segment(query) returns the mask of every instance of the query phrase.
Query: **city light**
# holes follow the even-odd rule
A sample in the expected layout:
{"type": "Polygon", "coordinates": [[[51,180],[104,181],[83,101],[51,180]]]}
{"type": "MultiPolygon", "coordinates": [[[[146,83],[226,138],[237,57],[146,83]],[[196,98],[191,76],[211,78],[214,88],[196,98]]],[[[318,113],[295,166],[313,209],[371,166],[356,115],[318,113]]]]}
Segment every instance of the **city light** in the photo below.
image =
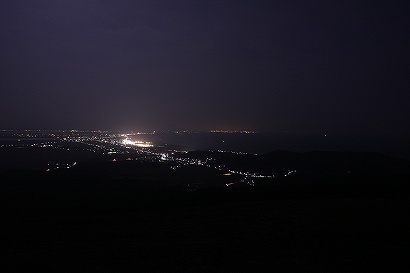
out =
{"type": "Polygon", "coordinates": [[[128,139],[124,139],[123,142],[124,145],[131,145],[143,148],[153,147],[153,144],[151,142],[137,141],[133,141],[128,139]]]}

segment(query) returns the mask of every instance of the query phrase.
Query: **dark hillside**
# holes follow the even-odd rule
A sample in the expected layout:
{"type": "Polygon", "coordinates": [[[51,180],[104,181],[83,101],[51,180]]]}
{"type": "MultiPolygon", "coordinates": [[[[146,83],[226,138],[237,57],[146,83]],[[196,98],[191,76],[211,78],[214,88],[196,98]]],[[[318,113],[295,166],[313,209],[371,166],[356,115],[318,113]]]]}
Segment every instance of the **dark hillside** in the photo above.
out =
{"type": "Polygon", "coordinates": [[[303,153],[275,152],[261,156],[225,155],[225,164],[243,164],[248,160],[249,165],[265,167],[278,166],[284,170],[294,165],[301,169],[300,173],[258,183],[253,187],[232,188],[223,186],[227,178],[214,169],[202,166],[188,165],[173,170],[171,162],[110,161],[96,160],[82,162],[71,168],[50,171],[18,170],[0,173],[0,185],[2,225],[2,247],[7,253],[4,272],[23,272],[35,269],[44,272],[275,272],[360,272],[398,268],[407,260],[406,251],[408,244],[408,194],[405,187],[409,177],[406,173],[407,163],[377,155],[333,153],[303,153]],[[364,166],[361,171],[351,177],[339,175],[338,171],[358,165],[364,166]],[[324,169],[336,172],[333,180],[329,171],[326,175],[317,175],[324,169]],[[187,184],[203,184],[194,191],[187,184]],[[304,168],[316,171],[303,173],[304,168]]]}

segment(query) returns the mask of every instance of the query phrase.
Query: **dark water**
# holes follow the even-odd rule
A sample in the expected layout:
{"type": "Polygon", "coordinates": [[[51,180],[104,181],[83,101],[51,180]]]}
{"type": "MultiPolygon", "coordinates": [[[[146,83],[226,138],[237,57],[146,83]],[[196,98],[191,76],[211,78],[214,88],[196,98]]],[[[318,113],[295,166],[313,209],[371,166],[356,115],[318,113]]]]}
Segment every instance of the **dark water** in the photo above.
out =
{"type": "Polygon", "coordinates": [[[170,133],[160,133],[158,134],[142,136],[143,140],[153,141],[157,145],[165,145],[170,148],[175,148],[185,150],[218,150],[242,152],[262,154],[277,150],[288,150],[298,152],[305,152],[314,150],[335,151],[351,151],[376,152],[400,158],[410,159],[410,144],[406,137],[386,136],[348,136],[316,135],[301,135],[282,133],[258,133],[252,134],[228,133],[184,133],[180,134],[170,133]]]}

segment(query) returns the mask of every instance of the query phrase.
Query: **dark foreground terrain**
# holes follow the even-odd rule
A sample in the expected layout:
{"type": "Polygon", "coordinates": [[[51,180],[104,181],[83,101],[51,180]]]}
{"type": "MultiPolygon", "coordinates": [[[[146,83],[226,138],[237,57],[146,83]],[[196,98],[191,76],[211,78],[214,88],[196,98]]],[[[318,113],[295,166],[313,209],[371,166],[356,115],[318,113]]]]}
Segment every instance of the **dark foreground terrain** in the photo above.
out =
{"type": "Polygon", "coordinates": [[[337,176],[332,180],[331,173],[316,175],[309,174],[287,180],[258,184],[254,187],[223,187],[211,181],[219,181],[215,173],[189,169],[172,172],[167,163],[143,162],[98,162],[85,163],[74,169],[48,172],[31,170],[6,171],[1,173],[1,244],[7,255],[2,255],[2,272],[257,272],[365,272],[403,270],[407,256],[409,242],[408,201],[406,165],[398,171],[384,172],[379,174],[361,173],[356,176],[337,176]],[[187,183],[210,181],[210,185],[191,192],[187,183]]]}

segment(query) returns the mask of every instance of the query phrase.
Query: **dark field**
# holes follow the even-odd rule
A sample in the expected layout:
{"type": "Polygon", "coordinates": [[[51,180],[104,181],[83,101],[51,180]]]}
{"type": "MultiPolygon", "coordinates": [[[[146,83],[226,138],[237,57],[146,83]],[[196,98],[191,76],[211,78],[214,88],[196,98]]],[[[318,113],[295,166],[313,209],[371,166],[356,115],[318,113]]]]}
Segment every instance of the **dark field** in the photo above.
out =
{"type": "Polygon", "coordinates": [[[94,162],[86,168],[51,172],[37,171],[11,171],[1,173],[2,227],[2,247],[6,252],[3,272],[28,272],[36,270],[42,272],[279,272],[372,272],[378,270],[388,271],[393,268],[402,269],[407,258],[408,238],[408,195],[404,186],[406,177],[397,178],[389,183],[350,180],[346,183],[326,183],[327,177],[316,183],[280,183],[256,187],[230,188],[213,186],[192,192],[187,190],[187,183],[194,181],[217,181],[215,174],[187,169],[172,175],[166,163],[133,163],[132,168],[121,166],[130,162],[94,162]]]}

